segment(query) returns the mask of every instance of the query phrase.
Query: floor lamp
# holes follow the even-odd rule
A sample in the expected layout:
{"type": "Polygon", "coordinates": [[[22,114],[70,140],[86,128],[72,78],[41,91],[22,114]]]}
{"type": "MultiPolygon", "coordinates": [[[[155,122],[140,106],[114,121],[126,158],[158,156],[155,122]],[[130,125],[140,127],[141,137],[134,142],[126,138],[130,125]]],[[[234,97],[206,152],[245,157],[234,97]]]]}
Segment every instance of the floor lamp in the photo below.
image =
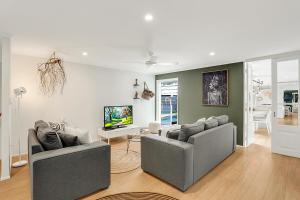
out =
{"type": "MultiPolygon", "coordinates": [[[[15,127],[19,127],[20,125],[20,105],[22,97],[26,92],[26,89],[23,87],[18,88],[14,89],[14,93],[17,101],[16,109],[17,117],[17,126],[15,127]]],[[[19,137],[18,139],[19,151],[19,161],[16,162],[11,165],[14,167],[19,167],[23,166],[27,164],[27,162],[26,160],[22,160],[21,155],[21,134],[18,129],[18,133],[19,137]]]]}

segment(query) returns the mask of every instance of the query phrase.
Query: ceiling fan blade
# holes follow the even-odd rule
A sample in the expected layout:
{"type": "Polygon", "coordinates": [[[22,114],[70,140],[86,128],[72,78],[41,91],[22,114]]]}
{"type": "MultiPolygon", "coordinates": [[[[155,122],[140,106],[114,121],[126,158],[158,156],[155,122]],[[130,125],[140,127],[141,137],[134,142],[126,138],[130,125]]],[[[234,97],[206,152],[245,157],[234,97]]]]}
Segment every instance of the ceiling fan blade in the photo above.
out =
{"type": "Polygon", "coordinates": [[[158,62],[157,65],[164,66],[172,66],[177,65],[180,63],[176,62],[158,62]]]}
{"type": "Polygon", "coordinates": [[[125,61],[121,63],[135,64],[145,64],[145,62],[143,61],[125,61]]]}

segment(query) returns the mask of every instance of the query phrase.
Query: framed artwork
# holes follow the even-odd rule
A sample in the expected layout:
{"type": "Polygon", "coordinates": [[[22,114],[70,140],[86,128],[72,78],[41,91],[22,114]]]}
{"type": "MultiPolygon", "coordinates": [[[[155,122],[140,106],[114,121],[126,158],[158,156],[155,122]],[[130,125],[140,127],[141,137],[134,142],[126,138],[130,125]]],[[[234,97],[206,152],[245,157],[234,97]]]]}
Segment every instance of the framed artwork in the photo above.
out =
{"type": "Polygon", "coordinates": [[[228,70],[224,70],[220,71],[208,72],[202,73],[203,81],[203,90],[202,101],[203,105],[220,106],[228,106],[228,70]]]}

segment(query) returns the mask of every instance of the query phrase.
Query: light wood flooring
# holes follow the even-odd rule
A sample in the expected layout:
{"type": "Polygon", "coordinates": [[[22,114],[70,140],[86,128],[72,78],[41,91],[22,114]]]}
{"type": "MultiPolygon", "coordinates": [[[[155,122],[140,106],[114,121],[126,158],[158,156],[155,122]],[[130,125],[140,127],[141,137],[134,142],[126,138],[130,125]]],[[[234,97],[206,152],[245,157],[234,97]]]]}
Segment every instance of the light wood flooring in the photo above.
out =
{"type": "MultiPolygon", "coordinates": [[[[112,175],[111,186],[107,189],[93,194],[85,198],[87,200],[93,200],[106,195],[124,192],[136,192],[140,191],[155,192],[168,195],[185,200],[201,199],[206,200],[264,200],[293,200],[300,199],[300,159],[283,156],[271,153],[268,144],[269,137],[261,130],[260,134],[256,134],[255,143],[247,148],[238,148],[236,152],[229,157],[203,178],[183,193],[160,180],[144,172],[140,169],[128,173],[112,175]]],[[[30,199],[29,172],[27,166],[19,169],[13,169],[11,179],[0,183],[0,200],[23,200],[30,199]]],[[[124,140],[112,141],[112,145],[126,148],[126,144],[124,140]]],[[[134,143],[131,148],[139,149],[139,143],[134,143]]]]}
{"type": "Polygon", "coordinates": [[[283,125],[288,125],[297,126],[298,124],[298,113],[293,113],[289,116],[285,116],[285,117],[281,119],[277,119],[278,124],[283,125]]]}

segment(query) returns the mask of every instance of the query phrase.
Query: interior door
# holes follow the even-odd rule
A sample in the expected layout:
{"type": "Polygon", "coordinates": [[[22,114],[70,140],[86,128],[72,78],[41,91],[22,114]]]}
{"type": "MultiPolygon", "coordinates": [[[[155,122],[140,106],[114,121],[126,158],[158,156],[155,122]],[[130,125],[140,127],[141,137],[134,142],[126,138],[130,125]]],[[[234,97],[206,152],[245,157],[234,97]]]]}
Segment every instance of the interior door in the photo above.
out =
{"type": "Polygon", "coordinates": [[[272,59],[272,78],[273,88],[272,86],[273,95],[272,99],[273,99],[272,109],[273,113],[272,128],[272,152],[289,156],[300,157],[300,141],[299,116],[298,107],[299,109],[298,97],[300,85],[299,79],[300,77],[300,56],[295,56],[293,57],[289,57],[277,59],[272,59]]]}

